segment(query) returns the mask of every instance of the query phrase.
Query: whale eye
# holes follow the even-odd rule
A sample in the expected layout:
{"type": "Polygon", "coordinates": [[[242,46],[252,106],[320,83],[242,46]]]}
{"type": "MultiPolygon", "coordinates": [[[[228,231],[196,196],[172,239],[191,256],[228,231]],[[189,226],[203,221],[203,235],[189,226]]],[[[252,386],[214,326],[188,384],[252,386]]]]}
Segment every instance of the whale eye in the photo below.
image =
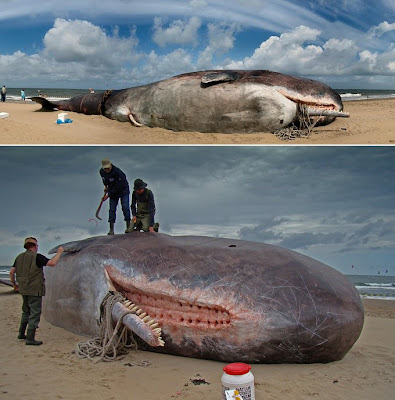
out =
{"type": "Polygon", "coordinates": [[[283,124],[284,122],[284,120],[282,118],[280,121],[280,124],[283,124]]]}
{"type": "Polygon", "coordinates": [[[227,247],[238,247],[236,245],[232,244],[227,247]]]}

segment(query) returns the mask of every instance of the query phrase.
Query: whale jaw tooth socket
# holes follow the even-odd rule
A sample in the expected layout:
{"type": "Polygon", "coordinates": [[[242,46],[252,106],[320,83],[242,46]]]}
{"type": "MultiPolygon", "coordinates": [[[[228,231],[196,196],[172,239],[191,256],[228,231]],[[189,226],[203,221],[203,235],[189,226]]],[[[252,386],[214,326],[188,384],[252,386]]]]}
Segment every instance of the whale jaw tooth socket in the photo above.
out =
{"type": "Polygon", "coordinates": [[[134,313],[132,312],[125,306],[123,301],[118,301],[114,303],[111,312],[113,321],[116,322],[121,321],[127,328],[138,336],[149,345],[154,347],[157,346],[164,346],[164,342],[160,334],[161,330],[157,327],[154,331],[151,327],[152,324],[147,322],[152,318],[147,315],[142,319],[134,313]]]}
{"type": "MultiPolygon", "coordinates": [[[[122,304],[126,307],[132,312],[139,316],[139,317],[147,326],[151,328],[160,339],[161,329],[162,328],[158,328],[158,323],[148,315],[134,303],[126,298],[122,301],[122,304]]],[[[162,339],[163,345],[164,343],[162,339]]]]}
{"type": "Polygon", "coordinates": [[[311,116],[323,116],[338,117],[349,118],[350,114],[349,113],[335,110],[317,109],[312,107],[308,107],[307,111],[310,117],[311,116]]]}

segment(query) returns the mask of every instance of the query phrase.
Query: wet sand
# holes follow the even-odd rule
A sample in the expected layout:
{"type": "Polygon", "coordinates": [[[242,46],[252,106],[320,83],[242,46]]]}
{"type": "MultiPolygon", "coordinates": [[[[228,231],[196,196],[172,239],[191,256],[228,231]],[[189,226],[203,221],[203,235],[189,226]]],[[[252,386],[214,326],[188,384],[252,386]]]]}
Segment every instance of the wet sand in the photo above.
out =
{"type": "MultiPolygon", "coordinates": [[[[130,353],[121,361],[94,364],[89,361],[80,359],[72,352],[78,342],[85,339],[48,323],[42,318],[36,337],[44,341],[42,346],[25,346],[24,342],[16,339],[20,316],[21,297],[6,286],[0,285],[1,328],[0,337],[2,341],[0,399],[30,399],[34,400],[73,399],[124,399],[167,400],[171,399],[216,400],[221,398],[221,382],[222,368],[226,363],[165,355],[139,351],[130,353]],[[190,381],[197,378],[205,380],[208,384],[196,385],[190,381]]],[[[395,301],[375,300],[364,300],[366,316],[365,324],[360,338],[343,360],[327,364],[295,365],[252,365],[252,371],[255,377],[256,400],[301,399],[356,400],[373,399],[388,400],[393,399],[395,375],[395,301]]]]}
{"type": "Polygon", "coordinates": [[[350,112],[351,118],[339,118],[334,122],[327,126],[316,128],[310,137],[287,141],[281,140],[271,133],[237,134],[216,134],[193,132],[175,132],[159,128],[135,127],[130,124],[111,120],[102,116],[89,116],[76,113],[68,113],[68,117],[74,121],[70,124],[56,125],[57,112],[39,112],[41,106],[35,103],[1,103],[0,112],[9,112],[10,118],[0,119],[0,128],[1,134],[0,144],[141,144],[145,145],[156,144],[180,144],[184,145],[203,144],[231,144],[236,145],[273,144],[282,145],[287,144],[310,145],[333,144],[339,145],[346,144],[395,144],[395,99],[384,99],[382,100],[350,101],[344,103],[345,111],[350,112]]]}

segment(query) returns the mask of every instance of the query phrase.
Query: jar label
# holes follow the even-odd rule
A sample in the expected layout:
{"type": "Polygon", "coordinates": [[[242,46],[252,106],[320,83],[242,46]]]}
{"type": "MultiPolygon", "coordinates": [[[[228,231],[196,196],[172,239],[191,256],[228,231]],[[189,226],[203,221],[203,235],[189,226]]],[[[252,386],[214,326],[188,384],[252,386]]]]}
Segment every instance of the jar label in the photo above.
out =
{"type": "Polygon", "coordinates": [[[222,398],[223,400],[227,400],[225,392],[231,390],[231,391],[238,390],[238,391],[241,396],[243,400],[253,400],[252,393],[252,387],[249,385],[246,386],[232,387],[230,387],[222,386],[222,391],[223,395],[222,398]]]}

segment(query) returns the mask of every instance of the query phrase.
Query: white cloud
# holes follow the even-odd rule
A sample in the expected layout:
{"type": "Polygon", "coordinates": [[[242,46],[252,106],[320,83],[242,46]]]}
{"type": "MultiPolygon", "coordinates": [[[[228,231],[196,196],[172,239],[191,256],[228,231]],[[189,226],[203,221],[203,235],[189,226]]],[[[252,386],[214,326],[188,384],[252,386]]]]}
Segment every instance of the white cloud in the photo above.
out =
{"type": "Polygon", "coordinates": [[[68,20],[57,18],[54,23],[54,26],[48,31],[44,37],[44,44],[45,46],[44,55],[51,58],[59,62],[87,62],[94,65],[118,65],[126,61],[133,60],[136,56],[135,49],[138,43],[138,41],[135,35],[135,31],[131,31],[129,38],[120,38],[116,28],[113,30],[112,35],[108,35],[103,29],[87,21],[77,20],[68,20]]]}
{"type": "Polygon", "coordinates": [[[297,250],[317,248],[326,249],[331,248],[335,252],[347,252],[368,249],[391,249],[393,245],[395,220],[394,216],[367,217],[355,219],[352,215],[344,213],[331,217],[326,217],[302,215],[285,215],[281,217],[265,219],[253,226],[246,226],[241,228],[238,233],[240,238],[250,240],[261,241],[297,250]]]}
{"type": "MultiPolygon", "coordinates": [[[[164,22],[165,18],[155,18],[153,28],[153,38],[159,46],[172,45],[172,50],[154,51],[151,46],[140,49],[136,29],[132,29],[127,36],[121,36],[115,27],[110,33],[98,25],[86,20],[72,20],[57,18],[52,28],[48,30],[43,39],[43,50],[31,55],[18,50],[6,55],[0,55],[0,74],[8,85],[12,82],[16,85],[64,85],[66,81],[69,87],[88,86],[102,87],[106,85],[113,87],[125,87],[162,79],[179,73],[201,69],[224,68],[249,69],[268,69],[290,74],[307,76],[317,79],[328,76],[332,82],[350,82],[357,79],[373,86],[375,80],[382,87],[389,87],[395,84],[395,79],[386,77],[395,76],[395,45],[380,39],[383,33],[392,30],[394,24],[383,22],[356,38],[347,36],[345,31],[342,37],[333,36],[328,38],[328,32],[309,26],[302,25],[266,39],[244,59],[238,57],[241,43],[237,43],[237,36],[245,26],[234,22],[208,22],[205,26],[200,18],[193,16],[187,19],[164,22]],[[183,46],[174,50],[174,45],[183,46]]],[[[223,5],[221,0],[207,2],[207,7],[223,5]]],[[[233,12],[240,2],[232,3],[233,12]]],[[[253,7],[254,0],[245,5],[253,7]]]]}
{"type": "Polygon", "coordinates": [[[160,46],[163,47],[169,44],[176,44],[183,45],[192,44],[196,45],[198,42],[198,31],[201,25],[201,20],[197,17],[191,17],[188,21],[178,20],[173,21],[167,28],[163,28],[163,19],[159,17],[155,17],[154,22],[154,28],[153,41],[160,46]]]}
{"type": "Polygon", "coordinates": [[[313,44],[319,40],[321,31],[304,26],[300,26],[289,32],[284,33],[279,36],[273,36],[261,43],[260,47],[256,49],[252,55],[241,60],[231,60],[224,63],[223,68],[262,69],[269,69],[294,75],[313,76],[317,77],[324,76],[376,75],[393,75],[393,66],[392,62],[395,56],[395,48],[392,44],[387,50],[381,53],[362,49],[351,39],[329,39],[322,45],[313,44]]]}
{"type": "Polygon", "coordinates": [[[233,49],[235,42],[236,38],[236,34],[242,30],[239,24],[227,24],[223,23],[219,24],[215,23],[210,23],[207,25],[208,31],[209,45],[200,53],[197,64],[197,69],[209,69],[213,68],[213,56],[217,54],[217,55],[221,55],[226,53],[233,49]]]}
{"type": "Polygon", "coordinates": [[[387,32],[394,31],[395,29],[395,23],[391,23],[391,24],[386,21],[384,21],[378,25],[373,27],[369,30],[368,36],[369,38],[380,37],[386,33],[387,32]]]}
{"type": "Polygon", "coordinates": [[[224,67],[229,68],[262,69],[272,69],[278,71],[301,71],[324,50],[319,46],[312,45],[304,46],[304,42],[308,40],[316,40],[321,31],[303,26],[300,26],[293,31],[285,33],[279,36],[272,36],[261,44],[259,48],[255,50],[252,56],[245,58],[242,62],[238,61],[229,63],[224,67]]]}
{"type": "Polygon", "coordinates": [[[234,47],[235,39],[235,35],[241,31],[240,25],[235,23],[229,24],[223,24],[210,23],[207,25],[209,36],[209,45],[211,49],[215,52],[220,54],[225,53],[232,49],[234,47]]]}
{"type": "Polygon", "coordinates": [[[203,7],[207,6],[207,2],[204,0],[191,0],[189,3],[192,8],[196,10],[196,9],[205,8],[203,7]]]}
{"type": "Polygon", "coordinates": [[[172,52],[162,56],[159,56],[155,51],[151,51],[145,58],[145,63],[141,70],[137,71],[136,72],[135,78],[155,80],[159,77],[169,77],[184,72],[193,70],[194,66],[190,54],[182,49],[177,49],[172,52]]]}
{"type": "Polygon", "coordinates": [[[87,21],[77,20],[68,20],[57,18],[53,26],[44,37],[44,49],[39,53],[30,55],[17,51],[10,55],[0,55],[0,74],[21,84],[27,84],[39,86],[53,82],[80,82],[88,80],[100,82],[108,82],[114,79],[114,74],[118,74],[126,65],[130,68],[137,64],[142,56],[136,49],[138,42],[134,29],[127,38],[119,37],[118,30],[114,28],[111,34],[107,34],[103,29],[87,21]]]}

